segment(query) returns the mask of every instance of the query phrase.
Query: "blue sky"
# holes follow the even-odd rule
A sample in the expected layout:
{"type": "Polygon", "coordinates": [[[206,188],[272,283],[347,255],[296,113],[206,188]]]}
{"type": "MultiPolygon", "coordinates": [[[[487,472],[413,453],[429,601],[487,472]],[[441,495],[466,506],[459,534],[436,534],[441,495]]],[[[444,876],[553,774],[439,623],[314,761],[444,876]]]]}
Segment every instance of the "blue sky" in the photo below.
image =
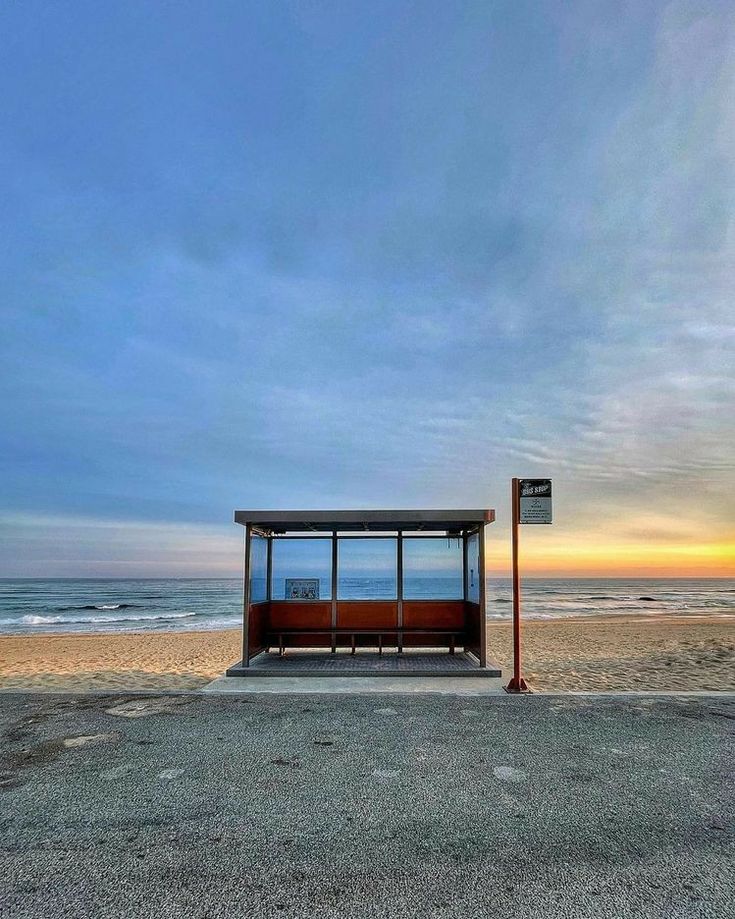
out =
{"type": "Polygon", "coordinates": [[[603,560],[576,565],[589,543],[609,541],[620,571],[644,572],[640,546],[657,544],[659,568],[695,573],[733,537],[733,342],[733,196],[735,12],[731,3],[549,2],[41,3],[5,4],[0,12],[0,157],[1,463],[0,575],[196,575],[238,573],[241,533],[228,522],[238,507],[497,507],[495,570],[505,568],[509,476],[554,476],[556,524],[526,534],[543,573],[614,570],[603,560]]]}

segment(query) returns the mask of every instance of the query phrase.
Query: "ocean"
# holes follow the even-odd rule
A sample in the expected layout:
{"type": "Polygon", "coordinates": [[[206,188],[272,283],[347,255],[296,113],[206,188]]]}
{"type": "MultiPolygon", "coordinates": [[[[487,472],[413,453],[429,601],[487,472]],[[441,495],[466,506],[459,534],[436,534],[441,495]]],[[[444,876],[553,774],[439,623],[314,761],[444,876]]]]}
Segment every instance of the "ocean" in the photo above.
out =
{"type": "MultiPolygon", "coordinates": [[[[0,579],[0,634],[217,629],[238,627],[241,620],[242,582],[238,579],[0,579]]],[[[524,619],[557,619],[597,614],[605,616],[627,615],[735,617],[735,579],[524,579],[522,591],[524,619]]],[[[511,618],[511,580],[491,578],[487,582],[487,621],[500,621],[511,618]]],[[[405,591],[414,597],[452,595],[457,586],[453,579],[425,578],[406,579],[405,591]]],[[[380,598],[393,594],[390,582],[375,578],[353,578],[340,584],[354,598],[380,598]]]]}

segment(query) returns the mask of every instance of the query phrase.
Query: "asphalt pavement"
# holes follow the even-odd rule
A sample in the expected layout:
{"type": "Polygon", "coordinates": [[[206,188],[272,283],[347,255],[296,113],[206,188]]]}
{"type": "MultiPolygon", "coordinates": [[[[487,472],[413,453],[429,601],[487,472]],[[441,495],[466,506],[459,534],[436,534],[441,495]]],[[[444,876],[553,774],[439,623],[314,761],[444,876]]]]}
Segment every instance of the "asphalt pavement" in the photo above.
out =
{"type": "Polygon", "coordinates": [[[65,695],[4,693],[0,699],[0,915],[14,919],[57,917],[342,917],[656,917],[735,917],[735,703],[731,697],[472,697],[380,695],[65,695]]]}

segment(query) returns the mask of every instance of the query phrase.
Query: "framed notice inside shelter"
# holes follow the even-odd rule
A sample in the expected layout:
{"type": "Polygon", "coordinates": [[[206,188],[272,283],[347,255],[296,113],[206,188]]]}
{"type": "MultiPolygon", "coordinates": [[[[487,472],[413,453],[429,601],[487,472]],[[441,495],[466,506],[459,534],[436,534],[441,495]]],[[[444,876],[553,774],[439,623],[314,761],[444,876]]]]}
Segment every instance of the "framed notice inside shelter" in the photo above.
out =
{"type": "Polygon", "coordinates": [[[319,587],[320,583],[318,578],[285,578],[285,599],[314,600],[319,599],[319,587]]]}

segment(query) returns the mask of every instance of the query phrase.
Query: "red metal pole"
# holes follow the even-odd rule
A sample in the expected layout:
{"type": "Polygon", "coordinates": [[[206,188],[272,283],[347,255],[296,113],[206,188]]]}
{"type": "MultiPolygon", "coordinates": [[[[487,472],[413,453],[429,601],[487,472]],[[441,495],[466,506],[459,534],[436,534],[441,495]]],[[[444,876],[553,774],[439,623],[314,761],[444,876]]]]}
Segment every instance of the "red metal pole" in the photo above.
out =
{"type": "Polygon", "coordinates": [[[520,586],[519,563],[519,482],[518,478],[512,478],[512,581],[513,603],[513,641],[514,667],[513,682],[516,688],[520,686],[521,676],[521,650],[520,627],[520,586]]]}
{"type": "Polygon", "coordinates": [[[506,692],[513,693],[528,692],[528,687],[522,676],[521,653],[520,585],[519,562],[519,510],[520,506],[519,479],[514,477],[512,482],[512,572],[513,614],[513,661],[514,665],[513,676],[506,688],[506,692]]]}

